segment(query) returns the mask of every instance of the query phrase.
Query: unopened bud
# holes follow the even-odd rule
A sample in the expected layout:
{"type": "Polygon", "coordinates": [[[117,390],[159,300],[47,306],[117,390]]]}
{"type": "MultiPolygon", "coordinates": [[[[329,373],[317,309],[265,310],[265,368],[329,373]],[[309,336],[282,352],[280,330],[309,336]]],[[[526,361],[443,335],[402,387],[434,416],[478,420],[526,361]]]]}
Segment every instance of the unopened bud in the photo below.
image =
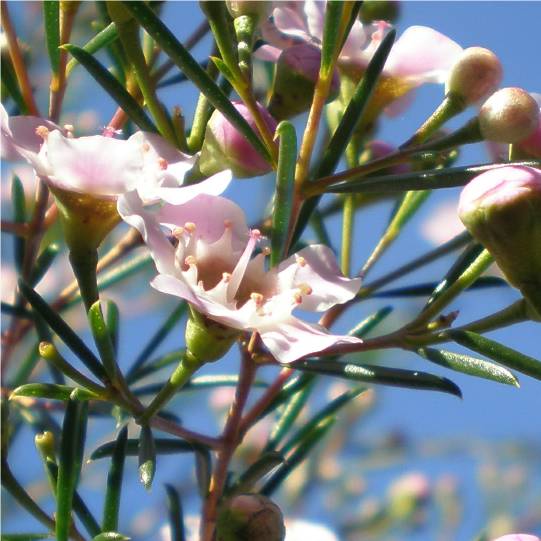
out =
{"type": "Polygon", "coordinates": [[[360,20],[365,24],[367,24],[381,20],[392,22],[396,21],[400,15],[400,2],[396,0],[365,0],[362,4],[359,16],[360,20]]]}
{"type": "Polygon", "coordinates": [[[528,137],[520,141],[516,146],[520,153],[519,158],[541,158],[541,94],[532,93],[531,95],[536,101],[540,110],[540,115],[537,127],[528,137]]]}
{"type": "Polygon", "coordinates": [[[478,116],[481,133],[486,140],[508,144],[512,144],[522,141],[532,134],[538,126],[540,114],[539,107],[534,98],[521,88],[504,88],[494,93],[482,106],[478,116]]]}
{"type": "Polygon", "coordinates": [[[226,5],[229,12],[233,18],[249,15],[258,17],[260,19],[267,17],[270,13],[273,6],[271,1],[259,0],[226,0],[226,5]]]}
{"type": "Polygon", "coordinates": [[[36,435],[34,440],[37,448],[44,459],[55,462],[55,443],[54,434],[48,430],[44,432],[36,435]]]}
{"type": "MultiPolygon", "coordinates": [[[[222,113],[216,110],[212,115],[206,128],[204,140],[199,161],[199,169],[203,175],[210,176],[226,169],[231,169],[234,175],[239,178],[247,178],[262,175],[271,171],[271,164],[264,159],[244,136],[229,121],[222,113]]],[[[248,108],[240,102],[231,102],[256,133],[259,133],[254,120],[248,108]]],[[[262,117],[270,132],[274,134],[277,123],[265,108],[258,104],[262,117]]]]}
{"type": "MultiPolygon", "coordinates": [[[[321,59],[321,52],[319,48],[303,42],[283,50],[278,60],[269,106],[270,113],[278,120],[289,118],[308,110],[312,102],[315,86],[318,79],[321,59]]],[[[333,75],[328,101],[335,99],[338,93],[340,81],[336,69],[333,75]]]]}
{"type": "Polygon", "coordinates": [[[282,541],[285,537],[285,528],[280,508],[268,498],[259,494],[242,494],[233,497],[222,505],[217,523],[217,541],[282,541]]]}
{"type": "Polygon", "coordinates": [[[458,213],[460,218],[473,237],[483,244],[490,253],[510,283],[522,291],[524,296],[539,313],[541,292],[541,170],[523,166],[507,166],[490,170],[474,178],[463,190],[459,202],[458,213]]]}
{"type": "Polygon", "coordinates": [[[487,49],[479,47],[471,47],[464,50],[451,69],[446,83],[445,90],[446,95],[454,95],[463,100],[464,105],[471,105],[491,94],[497,89],[501,81],[503,74],[503,68],[497,56],[491,51],[487,49]]]}

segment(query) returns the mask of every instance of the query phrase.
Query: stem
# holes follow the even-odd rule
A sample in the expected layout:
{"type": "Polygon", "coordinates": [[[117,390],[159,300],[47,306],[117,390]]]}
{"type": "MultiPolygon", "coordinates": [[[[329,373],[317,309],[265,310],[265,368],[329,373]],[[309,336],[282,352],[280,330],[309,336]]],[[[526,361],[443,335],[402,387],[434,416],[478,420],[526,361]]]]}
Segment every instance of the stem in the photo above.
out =
{"type": "Polygon", "coordinates": [[[29,114],[36,116],[40,116],[33,94],[32,89],[21,50],[18,43],[15,31],[12,24],[8,9],[7,1],[5,0],[0,3],[2,24],[7,39],[10,57],[12,62],[22,95],[29,114]]]}
{"type": "Polygon", "coordinates": [[[98,260],[97,250],[93,249],[84,249],[71,248],[69,255],[69,259],[77,281],[85,308],[88,313],[91,307],[99,298],[96,269],[98,260]]]}
{"type": "Polygon", "coordinates": [[[214,539],[219,499],[222,495],[224,489],[229,463],[237,447],[241,442],[243,433],[240,431],[242,415],[256,372],[256,366],[248,352],[243,350],[239,379],[234,400],[231,406],[222,436],[222,446],[218,453],[216,465],[212,477],[209,494],[204,504],[201,527],[201,541],[211,541],[214,539]]]}
{"type": "Polygon", "coordinates": [[[350,274],[351,266],[351,251],[352,245],[355,214],[355,195],[349,194],[344,199],[343,211],[342,234],[341,268],[343,274],[347,276],[350,274]]]}
{"type": "Polygon", "coordinates": [[[189,352],[184,355],[167,382],[157,394],[138,420],[139,424],[147,424],[150,418],[159,412],[162,408],[174,395],[174,394],[186,384],[192,376],[204,363],[196,360],[189,352]]]}

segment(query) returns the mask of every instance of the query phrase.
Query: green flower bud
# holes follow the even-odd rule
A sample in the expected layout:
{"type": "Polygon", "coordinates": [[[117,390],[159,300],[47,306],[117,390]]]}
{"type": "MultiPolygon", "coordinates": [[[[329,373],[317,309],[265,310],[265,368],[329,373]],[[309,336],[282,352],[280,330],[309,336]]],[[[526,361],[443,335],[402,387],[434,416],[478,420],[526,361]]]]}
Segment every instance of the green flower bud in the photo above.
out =
{"type": "MultiPolygon", "coordinates": [[[[289,118],[308,110],[312,102],[315,86],[318,79],[321,59],[320,49],[305,42],[288,48],[281,53],[277,63],[276,71],[269,106],[269,112],[278,120],[289,118]]],[[[340,81],[336,70],[333,75],[328,101],[334,100],[338,94],[340,81]]]]}
{"type": "Polygon", "coordinates": [[[489,170],[473,179],[464,189],[461,195],[458,210],[459,217],[472,235],[490,252],[510,283],[519,289],[541,317],[541,170],[529,167],[517,166],[508,166],[489,170]]]}
{"type": "Polygon", "coordinates": [[[200,363],[211,362],[215,361],[223,357],[229,350],[239,335],[239,331],[225,326],[217,322],[205,317],[190,307],[190,315],[187,322],[185,333],[186,346],[190,355],[200,363]]]}
{"type": "Polygon", "coordinates": [[[36,435],[34,440],[37,448],[44,459],[55,462],[55,443],[54,434],[48,430],[44,432],[36,435]]]}
{"type": "Polygon", "coordinates": [[[282,541],[285,537],[285,528],[282,513],[278,506],[265,496],[258,494],[242,494],[225,501],[220,510],[217,525],[217,541],[282,541]]]}
{"type": "Polygon", "coordinates": [[[359,16],[360,19],[365,25],[379,20],[383,20],[391,22],[395,22],[400,16],[400,3],[396,0],[365,0],[362,4],[359,16]]]}
{"type": "Polygon", "coordinates": [[[226,5],[229,12],[233,18],[249,15],[254,16],[260,19],[267,17],[270,13],[273,7],[271,1],[259,0],[226,0],[226,5]]]}
{"type": "Polygon", "coordinates": [[[486,140],[509,144],[519,143],[533,133],[538,126],[540,113],[538,104],[533,97],[521,88],[504,88],[494,93],[482,106],[478,116],[481,133],[486,140]]]}
{"type": "Polygon", "coordinates": [[[445,89],[446,95],[453,95],[462,100],[464,106],[473,104],[493,93],[497,88],[501,81],[503,73],[503,68],[497,56],[491,51],[487,49],[479,47],[471,47],[464,50],[451,69],[446,82],[445,89]]]}

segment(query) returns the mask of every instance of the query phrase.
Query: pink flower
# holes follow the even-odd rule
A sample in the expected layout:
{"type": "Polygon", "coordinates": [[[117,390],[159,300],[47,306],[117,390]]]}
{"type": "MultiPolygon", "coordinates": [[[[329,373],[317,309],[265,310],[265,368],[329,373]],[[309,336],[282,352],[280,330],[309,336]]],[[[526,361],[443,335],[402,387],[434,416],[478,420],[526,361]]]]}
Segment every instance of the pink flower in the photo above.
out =
{"type": "Polygon", "coordinates": [[[226,172],[203,183],[185,188],[181,191],[175,189],[183,182],[184,176],[193,166],[195,159],[182,153],[156,134],[139,132],[124,140],[98,135],[75,138],[69,133],[48,121],[37,117],[19,116],[10,118],[2,106],[1,110],[2,158],[9,160],[21,159],[30,163],[38,175],[46,181],[53,191],[57,190],[93,196],[102,199],[114,200],[124,193],[136,190],[145,202],[152,202],[161,199],[175,203],[187,199],[198,193],[222,193],[230,180],[230,173],[226,172]]]}
{"type": "Polygon", "coordinates": [[[516,533],[512,534],[508,534],[491,541],[541,541],[539,537],[535,535],[526,534],[522,533],[516,533]]]}
{"type": "MultiPolygon", "coordinates": [[[[394,45],[385,64],[383,75],[387,81],[385,98],[380,98],[384,106],[403,96],[413,89],[425,83],[445,83],[449,71],[462,52],[462,48],[455,42],[446,36],[428,27],[420,26],[413,26],[406,29],[394,45]]],[[[321,46],[323,30],[325,2],[307,0],[303,3],[288,4],[284,7],[279,6],[274,9],[272,22],[268,21],[262,28],[263,38],[269,43],[258,50],[258,57],[264,60],[276,61],[280,50],[291,46],[296,43],[307,42],[321,46]]],[[[365,26],[358,19],[353,25],[338,59],[339,67],[355,79],[359,79],[380,43],[392,26],[382,20],[365,26]]],[[[390,113],[397,112],[391,109],[390,113]]]]}
{"type": "Polygon", "coordinates": [[[222,197],[201,195],[182,205],[166,204],[154,213],[144,209],[138,196],[132,192],[119,203],[119,211],[123,219],[140,231],[152,254],[159,274],[150,284],[159,291],[184,298],[200,313],[226,326],[243,331],[257,331],[265,345],[279,362],[288,363],[307,355],[322,351],[337,343],[359,341],[353,337],[334,336],[318,325],[307,323],[293,316],[292,311],[296,308],[312,311],[324,311],[334,305],[351,299],[360,287],[360,279],[348,279],[341,274],[331,250],[327,246],[319,245],[307,247],[269,271],[265,269],[265,250],[251,258],[261,239],[260,231],[248,229],[242,210],[236,204],[222,197]],[[176,246],[171,243],[165,229],[174,237],[176,246]]]}

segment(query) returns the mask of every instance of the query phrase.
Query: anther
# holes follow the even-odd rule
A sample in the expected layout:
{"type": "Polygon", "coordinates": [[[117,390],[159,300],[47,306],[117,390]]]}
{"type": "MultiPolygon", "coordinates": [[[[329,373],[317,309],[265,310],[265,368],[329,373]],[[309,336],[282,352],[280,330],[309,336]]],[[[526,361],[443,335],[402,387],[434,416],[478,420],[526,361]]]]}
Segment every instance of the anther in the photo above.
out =
{"type": "Polygon", "coordinates": [[[250,295],[251,300],[259,307],[263,304],[264,298],[265,297],[261,294],[256,292],[252,292],[250,295]]]}
{"type": "Polygon", "coordinates": [[[185,230],[184,231],[184,227],[178,226],[180,227],[175,227],[172,231],[172,235],[176,238],[180,239],[183,235],[185,230]]]}
{"type": "Polygon", "coordinates": [[[252,229],[254,230],[251,230],[251,235],[257,240],[259,240],[261,237],[262,236],[260,230],[256,229],[252,229]]]}
{"type": "Polygon", "coordinates": [[[47,140],[49,132],[49,129],[45,126],[41,125],[36,128],[35,133],[44,140],[47,140]]]}
{"type": "Polygon", "coordinates": [[[158,164],[161,170],[166,170],[168,166],[168,161],[161,157],[159,158],[158,159],[158,164]]]}
{"type": "Polygon", "coordinates": [[[298,286],[298,287],[302,295],[311,295],[313,291],[311,287],[308,284],[304,283],[303,283],[298,286]]]}
{"type": "Polygon", "coordinates": [[[263,255],[267,256],[271,254],[271,248],[268,246],[264,246],[262,250],[263,255]]]}
{"type": "Polygon", "coordinates": [[[305,258],[301,256],[296,255],[295,258],[296,258],[296,262],[299,266],[303,267],[307,265],[305,258]]]}
{"type": "Polygon", "coordinates": [[[144,152],[148,152],[150,150],[150,146],[147,142],[143,143],[142,147],[144,152]]]}
{"type": "Polygon", "coordinates": [[[222,275],[222,279],[224,283],[229,283],[232,277],[231,273],[227,272],[223,272],[222,275]]]}
{"type": "Polygon", "coordinates": [[[298,305],[302,303],[302,297],[301,293],[296,292],[293,296],[295,303],[298,305]]]}
{"type": "Polygon", "coordinates": [[[192,255],[190,255],[186,257],[184,261],[185,265],[189,266],[194,265],[196,265],[197,262],[195,257],[192,255]]]}
{"type": "Polygon", "coordinates": [[[186,222],[184,225],[184,229],[190,234],[192,234],[196,229],[196,224],[192,222],[186,222]]]}

